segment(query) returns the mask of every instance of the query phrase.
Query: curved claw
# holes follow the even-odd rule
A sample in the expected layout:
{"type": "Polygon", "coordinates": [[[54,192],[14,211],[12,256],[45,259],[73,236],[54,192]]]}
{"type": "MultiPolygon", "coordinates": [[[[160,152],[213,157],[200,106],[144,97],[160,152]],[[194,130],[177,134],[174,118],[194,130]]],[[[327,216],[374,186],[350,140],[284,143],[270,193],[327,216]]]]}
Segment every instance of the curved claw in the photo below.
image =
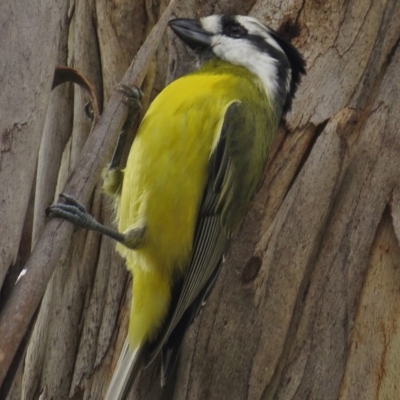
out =
{"type": "Polygon", "coordinates": [[[143,95],[143,93],[140,88],[135,85],[133,86],[129,86],[121,83],[116,85],[115,89],[118,91],[122,92],[125,96],[123,101],[131,107],[136,107],[140,109],[141,107],[141,102],[143,95]]]}
{"type": "Polygon", "coordinates": [[[86,207],[81,203],[74,197],[65,193],[60,193],[58,198],[63,200],[63,204],[66,204],[74,206],[78,208],[81,212],[86,213],[87,213],[86,207]]]}
{"type": "Polygon", "coordinates": [[[79,202],[73,197],[69,195],[65,194],[60,194],[60,198],[64,202],[58,202],[52,205],[46,209],[46,215],[53,218],[56,217],[66,219],[74,224],[83,228],[92,229],[97,222],[87,211],[84,205],[79,202]]]}
{"type": "Polygon", "coordinates": [[[124,93],[127,97],[135,99],[140,101],[141,100],[143,96],[143,92],[142,91],[139,87],[135,85],[131,86],[121,83],[120,83],[116,85],[115,89],[124,93]]]}

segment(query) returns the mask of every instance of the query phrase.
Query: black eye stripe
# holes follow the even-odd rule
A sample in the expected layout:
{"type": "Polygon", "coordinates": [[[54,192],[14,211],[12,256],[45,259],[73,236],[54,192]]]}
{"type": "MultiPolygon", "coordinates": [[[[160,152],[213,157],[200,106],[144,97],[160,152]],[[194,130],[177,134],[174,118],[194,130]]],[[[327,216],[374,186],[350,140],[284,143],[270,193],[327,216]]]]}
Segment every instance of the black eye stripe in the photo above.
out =
{"type": "Polygon", "coordinates": [[[243,37],[247,35],[247,30],[233,18],[228,16],[224,16],[226,17],[222,19],[222,33],[227,36],[234,38],[238,38],[243,37]]]}
{"type": "Polygon", "coordinates": [[[235,24],[231,24],[223,28],[224,35],[225,34],[232,37],[242,37],[247,33],[246,29],[241,26],[242,25],[235,24]]]}

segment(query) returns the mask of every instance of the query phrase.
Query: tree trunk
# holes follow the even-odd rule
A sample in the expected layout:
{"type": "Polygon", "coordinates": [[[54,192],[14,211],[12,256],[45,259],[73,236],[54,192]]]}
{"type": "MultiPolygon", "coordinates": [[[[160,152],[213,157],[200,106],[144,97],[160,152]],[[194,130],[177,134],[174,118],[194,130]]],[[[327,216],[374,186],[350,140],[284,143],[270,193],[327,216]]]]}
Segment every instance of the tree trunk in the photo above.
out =
{"type": "MultiPolygon", "coordinates": [[[[400,111],[400,3],[396,1],[296,1],[268,0],[235,2],[180,0],[175,9],[176,16],[189,18],[215,13],[247,14],[257,17],[292,41],[307,60],[307,76],[303,79],[291,111],[282,124],[272,150],[265,179],[246,218],[233,239],[220,277],[204,308],[187,333],[175,377],[163,390],[159,384],[159,361],[143,371],[130,393],[132,399],[338,399],[399,399],[400,349],[399,309],[400,261],[400,111]]],[[[50,91],[56,64],[73,66],[91,81],[103,109],[143,41],[169,1],[93,0],[26,2],[24,7],[8,0],[1,3],[0,67],[5,85],[0,94],[2,117],[0,124],[0,261],[1,307],[6,303],[17,277],[46,224],[45,210],[62,190],[91,129],[83,107],[90,98],[80,87],[67,84],[50,91]]],[[[65,398],[102,399],[115,366],[127,331],[130,297],[130,278],[110,239],[76,229],[70,242],[62,244],[64,250],[39,307],[0,392],[9,399],[65,398]]],[[[144,107],[172,79],[193,68],[193,56],[169,31],[164,37],[146,77],[144,107]]],[[[91,213],[107,225],[112,225],[112,205],[100,192],[101,179],[91,201],[91,213]]]]}

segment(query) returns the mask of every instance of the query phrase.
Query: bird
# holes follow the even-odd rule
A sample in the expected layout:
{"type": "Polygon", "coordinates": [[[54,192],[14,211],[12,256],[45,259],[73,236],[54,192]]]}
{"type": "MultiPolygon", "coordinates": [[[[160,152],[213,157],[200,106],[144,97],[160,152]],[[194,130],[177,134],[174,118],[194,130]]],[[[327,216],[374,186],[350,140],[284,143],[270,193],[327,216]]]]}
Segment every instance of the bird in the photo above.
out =
{"type": "Polygon", "coordinates": [[[132,146],[124,169],[114,168],[107,172],[104,185],[115,199],[117,231],[104,227],[89,217],[84,207],[68,195],[64,195],[64,203],[50,207],[50,214],[65,218],[85,228],[97,230],[117,240],[117,251],[121,254],[133,276],[133,285],[128,338],[124,346],[105,399],[124,399],[130,383],[142,368],[150,364],[161,353],[161,385],[165,384],[177,364],[184,334],[198,313],[216,281],[233,233],[243,220],[264,174],[269,151],[282,117],[290,110],[293,99],[305,69],[305,61],[296,48],[275,31],[257,19],[249,16],[216,14],[197,19],[179,18],[169,21],[169,28],[195,53],[197,60],[196,69],[170,83],[156,96],[142,120],[132,146]]]}

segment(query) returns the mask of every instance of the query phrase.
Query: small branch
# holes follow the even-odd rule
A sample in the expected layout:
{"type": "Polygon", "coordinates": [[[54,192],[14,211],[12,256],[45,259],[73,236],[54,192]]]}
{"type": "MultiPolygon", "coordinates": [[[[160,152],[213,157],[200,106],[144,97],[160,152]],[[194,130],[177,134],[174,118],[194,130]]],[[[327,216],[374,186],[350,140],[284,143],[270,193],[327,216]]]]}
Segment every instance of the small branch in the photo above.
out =
{"type": "MultiPolygon", "coordinates": [[[[24,276],[19,279],[0,317],[0,336],[1,340],[0,359],[0,386],[3,381],[21,341],[25,334],[33,315],[41,300],[66,243],[68,243],[73,230],[72,225],[65,221],[56,219],[49,220],[25,267],[26,272],[24,276]]],[[[81,157],[69,179],[64,191],[87,204],[102,169],[116,144],[118,134],[128,115],[128,108],[123,101],[123,94],[115,90],[105,110],[83,148],[81,157]]],[[[140,86],[144,79],[149,64],[163,36],[176,1],[172,0],[164,13],[149,35],[122,79],[123,84],[140,86]]]]}

